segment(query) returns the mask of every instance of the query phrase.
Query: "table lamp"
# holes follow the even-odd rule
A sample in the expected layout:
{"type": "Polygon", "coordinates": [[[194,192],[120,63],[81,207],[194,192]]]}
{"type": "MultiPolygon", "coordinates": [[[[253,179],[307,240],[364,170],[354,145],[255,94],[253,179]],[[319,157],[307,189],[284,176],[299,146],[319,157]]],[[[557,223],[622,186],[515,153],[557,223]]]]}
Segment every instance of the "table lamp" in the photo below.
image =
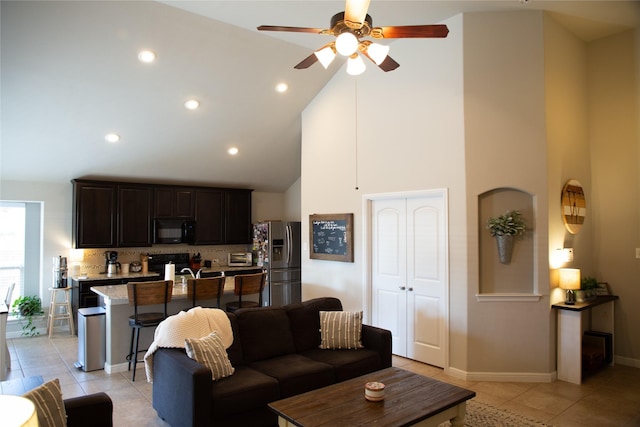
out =
{"type": "Polygon", "coordinates": [[[0,395],[0,414],[2,414],[2,425],[8,427],[38,427],[39,424],[35,407],[32,401],[24,397],[11,395],[0,395]]]}
{"type": "Polygon", "coordinates": [[[570,305],[575,304],[576,300],[575,290],[579,290],[581,286],[580,273],[580,269],[564,268],[560,268],[559,271],[559,284],[560,288],[566,290],[565,304],[570,305]]]}

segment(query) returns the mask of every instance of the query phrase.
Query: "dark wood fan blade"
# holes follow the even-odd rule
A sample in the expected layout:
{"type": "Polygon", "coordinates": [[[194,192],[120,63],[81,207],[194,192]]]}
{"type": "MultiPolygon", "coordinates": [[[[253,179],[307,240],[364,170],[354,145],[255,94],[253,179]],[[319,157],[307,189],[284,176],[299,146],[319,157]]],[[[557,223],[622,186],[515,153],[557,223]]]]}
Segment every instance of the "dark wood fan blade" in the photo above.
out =
{"type": "Polygon", "coordinates": [[[389,56],[387,56],[383,62],[379,65],[377,66],[381,69],[386,72],[394,70],[400,66],[400,64],[398,63],[393,59],[389,56]]]}
{"type": "Polygon", "coordinates": [[[379,29],[383,38],[443,38],[447,36],[449,31],[446,25],[437,24],[439,25],[426,25],[404,26],[391,26],[375,28],[372,32],[379,29]]]}
{"type": "Polygon", "coordinates": [[[276,26],[262,25],[256,28],[260,31],[274,31],[293,32],[312,33],[319,34],[323,33],[324,29],[314,28],[298,27],[280,26],[276,26]]]}
{"type": "MultiPolygon", "coordinates": [[[[376,64],[379,68],[386,72],[394,70],[399,67],[399,63],[398,63],[389,56],[387,56],[383,61],[382,63],[378,65],[376,64]]],[[[366,50],[360,50],[361,53],[375,64],[375,62],[368,54],[366,50]]]]}
{"type": "Polygon", "coordinates": [[[293,68],[298,69],[304,69],[308,68],[312,65],[318,61],[318,59],[314,52],[312,54],[299,63],[293,68]]]}

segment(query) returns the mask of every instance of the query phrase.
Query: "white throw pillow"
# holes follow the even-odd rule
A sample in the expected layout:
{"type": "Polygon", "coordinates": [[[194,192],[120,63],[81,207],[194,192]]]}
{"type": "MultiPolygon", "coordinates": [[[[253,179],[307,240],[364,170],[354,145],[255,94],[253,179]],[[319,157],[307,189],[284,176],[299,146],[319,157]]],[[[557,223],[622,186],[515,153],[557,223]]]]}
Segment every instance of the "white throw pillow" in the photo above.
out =
{"type": "Polygon", "coordinates": [[[222,340],[215,331],[207,336],[199,339],[185,339],[185,347],[188,356],[211,370],[213,381],[232,375],[235,370],[232,366],[229,359],[222,340]]]}
{"type": "Polygon", "coordinates": [[[363,348],[361,340],[362,318],[362,311],[358,312],[332,311],[320,311],[320,324],[321,340],[320,349],[359,349],[363,348]]]}

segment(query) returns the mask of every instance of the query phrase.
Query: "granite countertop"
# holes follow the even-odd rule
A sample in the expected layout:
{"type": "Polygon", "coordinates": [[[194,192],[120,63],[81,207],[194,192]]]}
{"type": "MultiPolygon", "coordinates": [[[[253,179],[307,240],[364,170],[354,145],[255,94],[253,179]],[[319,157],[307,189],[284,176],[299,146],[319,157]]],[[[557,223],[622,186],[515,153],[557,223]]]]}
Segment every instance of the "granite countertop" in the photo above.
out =
{"type": "MultiPolygon", "coordinates": [[[[153,272],[143,273],[131,272],[128,274],[99,274],[72,276],[71,278],[78,281],[112,280],[114,279],[118,280],[125,279],[129,280],[132,279],[150,277],[157,277],[161,280],[160,274],[153,272]]],[[[251,266],[233,267],[225,265],[219,265],[209,268],[201,268],[201,274],[223,272],[229,272],[249,270],[260,270],[263,268],[255,265],[251,266]]],[[[189,278],[190,274],[182,274],[176,270],[176,282],[180,281],[182,276],[189,278]]],[[[197,269],[193,271],[196,273],[197,269]]]]}
{"type": "MultiPolygon", "coordinates": [[[[122,284],[120,285],[97,286],[89,288],[95,293],[103,297],[107,305],[111,305],[128,304],[127,284],[122,284]]],[[[172,300],[187,299],[187,288],[179,283],[175,283],[173,287],[172,296],[172,300]]],[[[227,277],[225,281],[224,292],[225,294],[234,293],[234,281],[233,277],[227,277]]]]}

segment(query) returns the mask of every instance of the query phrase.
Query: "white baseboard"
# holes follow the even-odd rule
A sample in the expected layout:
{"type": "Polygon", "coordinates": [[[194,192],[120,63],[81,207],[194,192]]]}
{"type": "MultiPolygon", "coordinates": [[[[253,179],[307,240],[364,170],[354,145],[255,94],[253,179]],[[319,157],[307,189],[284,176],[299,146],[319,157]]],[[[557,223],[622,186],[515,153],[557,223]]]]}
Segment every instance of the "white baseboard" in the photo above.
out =
{"type": "Polygon", "coordinates": [[[640,368],[640,360],[626,357],[619,356],[615,356],[614,360],[616,364],[638,368],[640,368]]]}
{"type": "Polygon", "coordinates": [[[113,365],[106,363],[105,364],[104,369],[107,374],[110,374],[122,372],[126,372],[128,369],[128,362],[124,363],[122,363],[113,365]]]}
{"type": "Polygon", "coordinates": [[[445,373],[454,377],[468,381],[482,381],[505,382],[519,382],[542,383],[554,382],[557,378],[557,374],[555,371],[550,373],[534,373],[512,372],[468,372],[453,368],[446,368],[445,373]]]}

